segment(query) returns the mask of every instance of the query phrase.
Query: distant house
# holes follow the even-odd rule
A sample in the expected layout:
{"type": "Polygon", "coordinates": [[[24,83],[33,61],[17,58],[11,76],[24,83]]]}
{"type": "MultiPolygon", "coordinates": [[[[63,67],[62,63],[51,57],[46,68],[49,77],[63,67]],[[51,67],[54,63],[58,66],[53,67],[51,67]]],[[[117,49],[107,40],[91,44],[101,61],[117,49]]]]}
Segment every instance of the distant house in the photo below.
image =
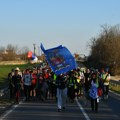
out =
{"type": "Polygon", "coordinates": [[[75,53],[74,56],[76,60],[77,61],[84,62],[88,59],[87,58],[84,54],[79,54],[75,53]]]}

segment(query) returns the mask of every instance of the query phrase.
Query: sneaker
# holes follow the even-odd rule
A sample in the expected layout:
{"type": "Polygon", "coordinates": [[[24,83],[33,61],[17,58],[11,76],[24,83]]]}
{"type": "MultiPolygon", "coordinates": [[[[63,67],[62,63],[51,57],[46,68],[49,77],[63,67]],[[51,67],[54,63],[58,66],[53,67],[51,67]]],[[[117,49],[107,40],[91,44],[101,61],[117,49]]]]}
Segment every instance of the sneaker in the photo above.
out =
{"type": "Polygon", "coordinates": [[[97,98],[97,103],[99,103],[99,98],[97,98]]]}
{"type": "Polygon", "coordinates": [[[106,99],[108,100],[108,95],[106,95],[106,99]]]}
{"type": "Polygon", "coordinates": [[[58,109],[58,112],[61,112],[61,109],[58,109]]]}

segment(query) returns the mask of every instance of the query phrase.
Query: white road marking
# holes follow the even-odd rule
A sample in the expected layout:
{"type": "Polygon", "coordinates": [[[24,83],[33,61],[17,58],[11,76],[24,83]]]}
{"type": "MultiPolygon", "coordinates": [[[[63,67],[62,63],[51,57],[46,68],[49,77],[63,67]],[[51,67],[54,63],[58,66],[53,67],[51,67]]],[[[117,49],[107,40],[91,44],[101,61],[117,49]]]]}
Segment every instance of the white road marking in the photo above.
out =
{"type": "Polygon", "coordinates": [[[77,98],[75,99],[79,107],[83,114],[86,119],[86,120],[90,120],[89,116],[87,114],[80,103],[79,102],[77,98]]]}
{"type": "Polygon", "coordinates": [[[18,105],[13,105],[13,107],[9,110],[4,113],[0,119],[0,120],[4,120],[6,116],[7,116],[12,112],[13,112],[16,107],[18,107],[18,105]]]}
{"type": "Polygon", "coordinates": [[[18,105],[22,103],[22,100],[19,104],[15,105],[12,106],[11,109],[6,111],[0,118],[0,120],[5,120],[5,119],[8,115],[14,111],[14,109],[18,107],[18,105]]]}

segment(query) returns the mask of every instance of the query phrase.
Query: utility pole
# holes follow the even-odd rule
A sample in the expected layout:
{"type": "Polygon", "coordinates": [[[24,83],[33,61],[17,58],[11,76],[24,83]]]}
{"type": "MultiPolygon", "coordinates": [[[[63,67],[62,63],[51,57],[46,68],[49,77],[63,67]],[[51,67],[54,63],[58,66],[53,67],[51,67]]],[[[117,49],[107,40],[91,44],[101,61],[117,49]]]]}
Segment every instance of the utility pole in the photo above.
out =
{"type": "Polygon", "coordinates": [[[35,50],[36,52],[36,44],[35,43],[33,44],[34,50],[34,55],[36,55],[35,50]]]}
{"type": "Polygon", "coordinates": [[[38,56],[40,56],[40,47],[38,45],[38,56]]]}

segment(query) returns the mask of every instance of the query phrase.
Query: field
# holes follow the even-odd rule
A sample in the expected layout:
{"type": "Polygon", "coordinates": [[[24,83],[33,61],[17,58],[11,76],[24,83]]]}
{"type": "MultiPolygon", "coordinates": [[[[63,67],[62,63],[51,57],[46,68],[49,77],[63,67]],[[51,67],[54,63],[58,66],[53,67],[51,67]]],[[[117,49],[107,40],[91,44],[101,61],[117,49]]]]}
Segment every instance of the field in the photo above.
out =
{"type": "Polygon", "coordinates": [[[7,86],[8,85],[8,81],[7,78],[8,74],[11,70],[12,68],[16,69],[14,68],[19,67],[21,71],[25,69],[26,68],[34,66],[30,64],[25,64],[23,65],[0,65],[0,89],[1,89],[7,86]]]}

